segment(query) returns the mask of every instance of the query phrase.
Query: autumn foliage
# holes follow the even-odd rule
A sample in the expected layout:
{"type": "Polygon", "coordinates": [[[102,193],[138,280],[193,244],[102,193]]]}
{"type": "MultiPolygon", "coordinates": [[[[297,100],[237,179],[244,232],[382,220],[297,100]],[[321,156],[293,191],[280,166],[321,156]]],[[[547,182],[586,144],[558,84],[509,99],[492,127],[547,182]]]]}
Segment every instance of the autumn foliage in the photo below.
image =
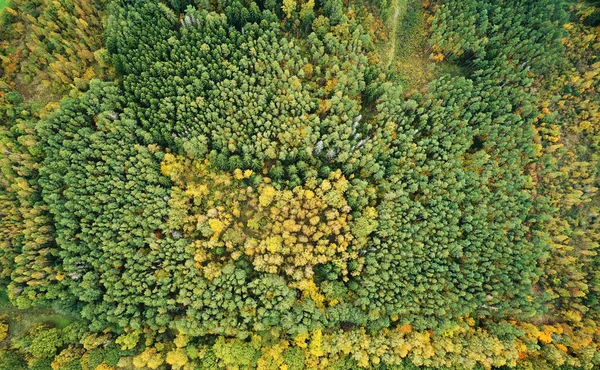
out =
{"type": "Polygon", "coordinates": [[[151,1],[10,0],[0,18],[0,369],[380,369],[591,369],[600,366],[599,242],[600,108],[598,92],[600,77],[598,10],[593,4],[546,0],[357,1],[327,0],[179,0],[151,1]],[[415,53],[429,59],[418,90],[398,76],[384,47],[397,36],[385,25],[411,17],[417,11],[427,40],[411,43],[415,53]]]}

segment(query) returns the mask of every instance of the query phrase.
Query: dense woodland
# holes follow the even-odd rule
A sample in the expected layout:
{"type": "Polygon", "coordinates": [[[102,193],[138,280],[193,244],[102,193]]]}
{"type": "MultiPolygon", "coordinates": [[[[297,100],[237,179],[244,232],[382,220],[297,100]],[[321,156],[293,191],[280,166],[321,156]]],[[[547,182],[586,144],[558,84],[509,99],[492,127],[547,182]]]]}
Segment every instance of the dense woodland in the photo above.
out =
{"type": "Polygon", "coordinates": [[[9,0],[0,15],[0,370],[214,369],[592,369],[600,367],[600,5],[597,1],[537,0],[282,0],[9,0]]]}

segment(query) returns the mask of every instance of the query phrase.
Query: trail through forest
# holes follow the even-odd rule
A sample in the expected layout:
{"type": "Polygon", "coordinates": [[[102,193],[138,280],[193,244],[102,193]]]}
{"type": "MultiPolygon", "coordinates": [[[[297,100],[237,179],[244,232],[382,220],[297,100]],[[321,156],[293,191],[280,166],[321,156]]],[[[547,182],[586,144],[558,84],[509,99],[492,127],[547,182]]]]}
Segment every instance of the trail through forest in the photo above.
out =
{"type": "Polygon", "coordinates": [[[395,0],[392,6],[393,14],[391,20],[390,43],[388,48],[386,52],[387,54],[386,69],[389,69],[395,58],[396,52],[398,20],[400,13],[404,14],[406,12],[407,4],[407,0],[395,0]]]}

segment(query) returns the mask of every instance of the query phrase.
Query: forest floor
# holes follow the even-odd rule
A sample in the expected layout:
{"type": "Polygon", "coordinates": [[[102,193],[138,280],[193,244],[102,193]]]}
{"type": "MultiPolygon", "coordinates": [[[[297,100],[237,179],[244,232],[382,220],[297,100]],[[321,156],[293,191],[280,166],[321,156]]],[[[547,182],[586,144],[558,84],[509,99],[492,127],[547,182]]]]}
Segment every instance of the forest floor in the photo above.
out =
{"type": "Polygon", "coordinates": [[[391,6],[391,15],[386,23],[390,33],[390,40],[381,47],[381,55],[385,68],[400,78],[409,90],[415,89],[419,90],[423,88],[431,81],[445,74],[449,74],[453,76],[465,76],[469,75],[469,70],[452,62],[445,61],[435,64],[430,58],[431,51],[428,43],[429,27],[427,19],[431,14],[428,0],[394,0],[391,6]]]}
{"type": "Polygon", "coordinates": [[[389,69],[391,65],[394,61],[396,56],[396,49],[398,40],[396,36],[398,31],[398,18],[400,14],[403,17],[406,11],[407,5],[407,0],[394,0],[391,7],[392,16],[390,18],[387,25],[390,30],[390,38],[389,42],[382,51],[383,55],[383,59],[385,64],[386,69],[389,69]]]}
{"type": "Polygon", "coordinates": [[[388,25],[390,32],[390,39],[383,52],[383,58],[386,68],[402,78],[408,88],[421,88],[436,77],[429,56],[427,40],[428,32],[428,27],[426,20],[427,13],[422,0],[395,0],[392,5],[391,15],[388,25]]]}
{"type": "Polygon", "coordinates": [[[67,315],[58,313],[51,308],[38,308],[18,309],[10,303],[4,288],[0,288],[0,321],[3,321],[9,325],[9,335],[4,341],[9,341],[12,337],[19,336],[26,332],[36,324],[44,324],[61,329],[77,319],[67,315]]]}

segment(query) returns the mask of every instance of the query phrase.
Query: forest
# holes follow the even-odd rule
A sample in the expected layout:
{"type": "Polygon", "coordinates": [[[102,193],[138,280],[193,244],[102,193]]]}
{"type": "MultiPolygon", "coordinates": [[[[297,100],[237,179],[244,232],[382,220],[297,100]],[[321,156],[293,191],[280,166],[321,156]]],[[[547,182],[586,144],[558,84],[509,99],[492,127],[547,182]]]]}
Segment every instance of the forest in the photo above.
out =
{"type": "Polygon", "coordinates": [[[0,0],[0,370],[237,369],[281,370],[554,369],[600,369],[600,1],[587,0],[0,0]]]}

